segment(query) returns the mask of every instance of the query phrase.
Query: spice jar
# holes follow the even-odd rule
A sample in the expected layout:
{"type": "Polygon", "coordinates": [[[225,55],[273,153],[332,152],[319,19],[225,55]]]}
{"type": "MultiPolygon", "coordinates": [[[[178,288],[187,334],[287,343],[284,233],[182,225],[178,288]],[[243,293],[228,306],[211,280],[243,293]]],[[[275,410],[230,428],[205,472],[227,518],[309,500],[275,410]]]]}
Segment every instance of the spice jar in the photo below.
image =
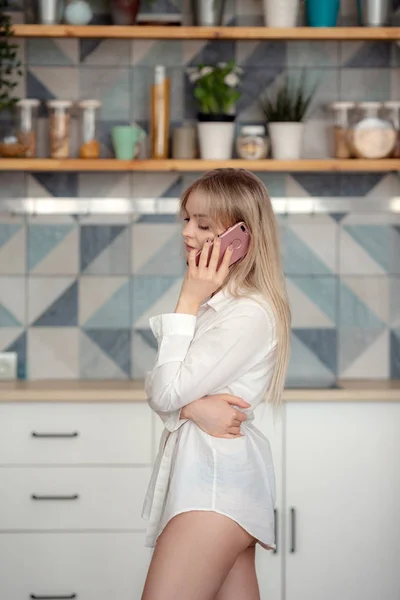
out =
{"type": "Polygon", "coordinates": [[[383,106],[381,102],[364,102],[359,104],[352,118],[352,122],[348,138],[352,151],[357,158],[372,159],[382,159],[392,156],[397,142],[397,133],[392,123],[386,118],[382,116],[383,106]]]}
{"type": "Polygon", "coordinates": [[[236,143],[236,149],[240,158],[248,160],[256,160],[265,158],[267,156],[269,149],[269,144],[266,135],[264,125],[246,125],[241,128],[240,134],[237,138],[236,143]]]}
{"type": "Polygon", "coordinates": [[[385,114],[395,128],[397,134],[396,145],[393,153],[393,157],[400,158],[400,101],[389,101],[384,103],[383,107],[385,112],[385,114]]]}
{"type": "Polygon", "coordinates": [[[348,141],[348,134],[350,123],[350,115],[355,106],[355,102],[335,102],[328,105],[329,109],[332,111],[333,117],[332,137],[333,157],[340,159],[346,159],[352,156],[348,141]]]}
{"type": "Polygon", "coordinates": [[[100,145],[98,133],[98,111],[101,106],[101,102],[98,100],[83,100],[78,103],[80,113],[79,114],[80,145],[79,156],[81,158],[93,158],[91,159],[99,158],[100,154],[100,145]]]}
{"type": "Polygon", "coordinates": [[[31,158],[36,157],[37,145],[37,121],[38,109],[40,102],[36,99],[22,99],[17,102],[17,113],[18,123],[17,128],[19,141],[24,147],[24,156],[27,158],[31,158]]]}
{"type": "Polygon", "coordinates": [[[50,147],[50,154],[51,158],[68,158],[70,151],[71,128],[70,117],[70,113],[72,102],[65,100],[51,100],[47,102],[48,109],[49,109],[50,147]]]}

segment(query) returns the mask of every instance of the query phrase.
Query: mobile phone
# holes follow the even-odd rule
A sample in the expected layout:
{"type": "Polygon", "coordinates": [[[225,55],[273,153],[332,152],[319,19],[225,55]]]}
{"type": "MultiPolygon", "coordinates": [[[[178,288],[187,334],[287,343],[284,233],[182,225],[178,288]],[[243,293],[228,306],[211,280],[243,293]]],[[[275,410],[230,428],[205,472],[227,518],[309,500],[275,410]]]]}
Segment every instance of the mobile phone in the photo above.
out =
{"type": "MultiPolygon", "coordinates": [[[[247,254],[250,242],[250,233],[244,222],[239,222],[228,229],[222,234],[220,236],[221,243],[220,248],[220,255],[217,266],[218,270],[223,259],[224,254],[228,246],[232,244],[233,250],[229,266],[233,265],[247,254]]],[[[211,256],[214,244],[212,243],[209,250],[209,254],[207,262],[207,266],[208,266],[211,256]]],[[[196,265],[198,265],[200,260],[201,250],[196,254],[196,265]]]]}

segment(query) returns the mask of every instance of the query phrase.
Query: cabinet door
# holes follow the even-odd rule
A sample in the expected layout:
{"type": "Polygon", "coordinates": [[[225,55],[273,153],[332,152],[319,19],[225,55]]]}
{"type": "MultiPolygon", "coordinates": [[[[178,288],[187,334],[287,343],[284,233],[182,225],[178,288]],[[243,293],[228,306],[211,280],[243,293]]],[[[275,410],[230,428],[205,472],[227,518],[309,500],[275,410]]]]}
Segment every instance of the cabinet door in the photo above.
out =
{"type": "Polygon", "coordinates": [[[286,513],[287,517],[286,600],[361,600],[398,600],[400,596],[400,403],[292,403],[286,406],[286,513]]]}
{"type": "Polygon", "coordinates": [[[283,525],[284,513],[282,509],[282,448],[283,444],[282,431],[282,417],[278,417],[274,423],[271,407],[263,405],[256,410],[255,419],[255,424],[270,441],[275,470],[276,482],[276,505],[275,509],[276,525],[276,537],[277,551],[273,553],[257,546],[256,553],[256,560],[257,574],[260,588],[261,600],[280,600],[282,597],[283,555],[283,525]]]}

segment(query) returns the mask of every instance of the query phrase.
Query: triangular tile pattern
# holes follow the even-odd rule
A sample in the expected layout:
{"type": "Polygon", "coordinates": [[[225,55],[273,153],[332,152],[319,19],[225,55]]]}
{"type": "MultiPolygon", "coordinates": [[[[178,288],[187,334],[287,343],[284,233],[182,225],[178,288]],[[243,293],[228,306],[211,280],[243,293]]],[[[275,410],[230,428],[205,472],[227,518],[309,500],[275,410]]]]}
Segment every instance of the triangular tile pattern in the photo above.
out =
{"type": "Polygon", "coordinates": [[[115,362],[116,365],[128,376],[130,376],[131,364],[131,329],[120,329],[116,330],[106,329],[86,329],[85,332],[88,338],[90,338],[102,351],[106,355],[115,362]]]}
{"type": "Polygon", "coordinates": [[[86,329],[118,329],[129,328],[131,323],[130,306],[130,282],[126,281],[108,300],[105,304],[98,309],[82,326],[86,329]]]}
{"type": "Polygon", "coordinates": [[[180,276],[185,274],[186,266],[182,249],[182,244],[179,238],[180,234],[176,234],[176,238],[170,240],[155,252],[147,262],[141,267],[137,273],[137,275],[158,275],[162,274],[165,275],[180,276]]]}
{"type": "Polygon", "coordinates": [[[178,281],[178,277],[162,277],[140,276],[136,276],[133,278],[132,289],[132,317],[134,325],[146,311],[149,311],[153,304],[157,301],[178,281]]]}
{"type": "Polygon", "coordinates": [[[72,285],[67,288],[46,310],[40,317],[35,320],[32,327],[69,327],[76,326],[78,322],[78,288],[76,280],[72,285]]]}
{"type": "Polygon", "coordinates": [[[39,224],[30,224],[28,230],[28,269],[32,271],[53,249],[63,241],[73,228],[73,224],[61,224],[57,225],[39,224]]]}
{"type": "MultiPolygon", "coordinates": [[[[302,291],[305,296],[326,316],[332,326],[334,326],[337,320],[337,278],[333,276],[329,277],[300,277],[290,277],[288,281],[302,291]]],[[[305,308],[302,306],[295,306],[296,312],[300,312],[305,308]]],[[[312,319],[308,324],[312,325],[312,319]]]]}
{"type": "Polygon", "coordinates": [[[22,224],[16,225],[5,223],[0,223],[0,248],[1,248],[10,241],[13,236],[22,228],[22,224]]]}
{"type": "Polygon", "coordinates": [[[294,329],[293,334],[322,362],[332,373],[336,375],[337,369],[337,333],[335,329],[320,329],[305,328],[301,329],[294,329]]]}
{"type": "Polygon", "coordinates": [[[41,186],[45,188],[52,197],[78,197],[78,175],[75,173],[32,173],[31,177],[37,180],[41,186]]]}
{"type": "MultiPolygon", "coordinates": [[[[63,51],[62,45],[59,44],[61,40],[42,38],[36,39],[27,39],[27,48],[30,65],[63,66],[71,66],[75,63],[68,54],[63,51]]],[[[69,43],[77,41],[68,40],[69,43]]]]}
{"type": "Polygon", "coordinates": [[[314,351],[309,348],[294,333],[292,336],[291,355],[287,377],[287,385],[291,387],[297,386],[302,387],[328,387],[335,383],[336,377],[335,373],[330,370],[319,358],[314,351]]]}
{"type": "Polygon", "coordinates": [[[339,323],[341,327],[373,329],[382,329],[385,327],[385,323],[380,319],[362,299],[355,295],[355,294],[343,280],[340,280],[340,284],[339,297],[340,301],[339,312],[339,323]]]}
{"type": "Polygon", "coordinates": [[[30,379],[77,379],[79,376],[79,332],[78,328],[72,327],[51,327],[39,328],[36,327],[28,329],[28,373],[30,379]]]}
{"type": "MultiPolygon", "coordinates": [[[[344,365],[339,377],[346,379],[356,379],[364,377],[367,373],[369,379],[387,379],[389,375],[389,333],[387,329],[378,333],[373,340],[372,336],[368,344],[363,349],[353,360],[349,365],[344,365]]],[[[363,330],[362,334],[367,333],[363,330]]],[[[342,362],[343,360],[341,355],[342,362]]]]}
{"type": "Polygon", "coordinates": [[[8,308],[1,304],[0,305],[0,327],[18,327],[22,325],[22,324],[12,313],[8,308]]]}
{"type": "Polygon", "coordinates": [[[85,271],[94,260],[120,235],[126,230],[126,226],[120,225],[83,225],[81,228],[80,247],[81,265],[81,271],[85,271]]]}
{"type": "Polygon", "coordinates": [[[386,271],[389,271],[389,242],[390,228],[385,225],[345,225],[344,229],[348,232],[365,251],[386,271]]]}
{"type": "Polygon", "coordinates": [[[27,363],[27,340],[26,331],[24,331],[3,351],[8,352],[17,352],[17,371],[19,379],[26,379],[27,363]]]}
{"type": "Polygon", "coordinates": [[[88,264],[84,271],[85,274],[98,275],[104,274],[123,275],[129,273],[130,269],[129,253],[130,241],[130,232],[129,227],[124,227],[123,231],[104,248],[93,261],[88,264]]]}
{"type": "Polygon", "coordinates": [[[132,339],[132,377],[136,379],[144,379],[147,372],[153,367],[155,360],[157,349],[157,344],[151,330],[135,330],[132,339]]]}
{"type": "Polygon", "coordinates": [[[81,332],[80,343],[80,377],[84,379],[126,379],[127,375],[115,362],[96,342],[91,339],[83,332],[81,332]]]}
{"type": "MultiPolygon", "coordinates": [[[[332,275],[332,270],[315,254],[314,249],[304,242],[293,229],[286,227],[284,234],[284,241],[282,249],[283,255],[283,265],[285,273],[289,275],[303,274],[324,275],[332,275]]],[[[312,239],[310,243],[312,246],[312,239]]]]}
{"type": "Polygon", "coordinates": [[[364,353],[366,349],[376,341],[382,333],[382,329],[341,328],[338,335],[339,339],[339,365],[340,373],[344,372],[364,353]]]}
{"type": "Polygon", "coordinates": [[[350,57],[347,60],[343,66],[347,68],[391,68],[391,45],[383,41],[370,41],[368,42],[363,42],[360,44],[355,46],[354,54],[350,57]]]}

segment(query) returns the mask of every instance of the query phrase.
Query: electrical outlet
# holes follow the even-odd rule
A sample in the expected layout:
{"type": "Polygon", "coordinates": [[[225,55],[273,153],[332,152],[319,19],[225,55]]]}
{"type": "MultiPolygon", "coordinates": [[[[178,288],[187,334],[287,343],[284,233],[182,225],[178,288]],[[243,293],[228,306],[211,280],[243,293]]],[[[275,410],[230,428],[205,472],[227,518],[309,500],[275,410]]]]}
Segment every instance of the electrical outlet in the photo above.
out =
{"type": "Polygon", "coordinates": [[[16,379],[17,375],[17,353],[11,352],[4,352],[0,354],[0,380],[11,380],[16,379]]]}

